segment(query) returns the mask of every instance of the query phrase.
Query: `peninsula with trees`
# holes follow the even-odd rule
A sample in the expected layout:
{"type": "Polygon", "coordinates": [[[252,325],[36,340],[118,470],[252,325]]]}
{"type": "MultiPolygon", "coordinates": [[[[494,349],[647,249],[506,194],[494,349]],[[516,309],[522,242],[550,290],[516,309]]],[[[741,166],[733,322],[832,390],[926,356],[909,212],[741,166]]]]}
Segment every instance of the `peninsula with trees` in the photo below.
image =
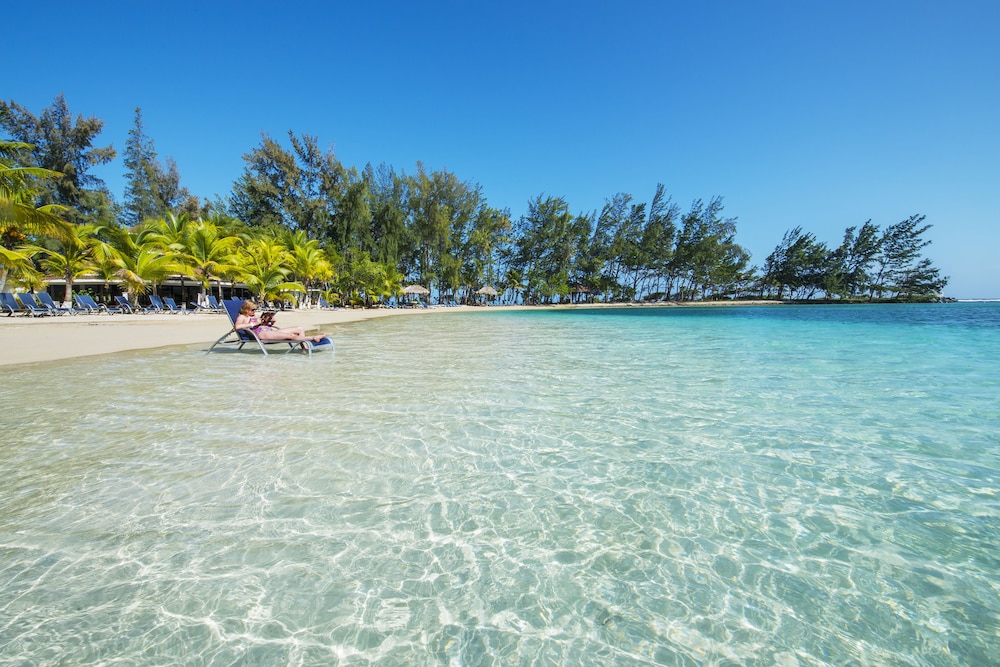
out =
{"type": "Polygon", "coordinates": [[[36,291],[57,277],[71,294],[75,282],[94,275],[137,300],[170,279],[186,280],[206,292],[239,282],[264,299],[298,300],[317,293],[333,303],[369,306],[399,297],[408,281],[426,285],[441,299],[467,302],[484,286],[495,288],[502,303],[629,302],[761,299],[832,302],[909,301],[939,300],[948,281],[924,254],[929,226],[921,214],[882,227],[870,221],[848,226],[835,247],[800,227],[789,230],[759,265],[737,241],[737,218],[725,216],[722,198],[699,199],[683,210],[660,184],[647,202],[624,193],[610,194],[600,211],[574,212],[564,197],[537,195],[519,217],[490,205],[482,185],[445,170],[428,171],[420,162],[410,174],[385,164],[347,167],[314,136],[289,131],[283,142],[266,134],[243,155],[244,168],[226,196],[199,197],[184,188],[176,162],[160,158],[137,108],[123,153],[125,191],[115,196],[93,170],[114,161],[118,151],[99,139],[105,123],[96,117],[73,116],[61,94],[38,115],[13,101],[0,101],[0,291],[36,291]]]}

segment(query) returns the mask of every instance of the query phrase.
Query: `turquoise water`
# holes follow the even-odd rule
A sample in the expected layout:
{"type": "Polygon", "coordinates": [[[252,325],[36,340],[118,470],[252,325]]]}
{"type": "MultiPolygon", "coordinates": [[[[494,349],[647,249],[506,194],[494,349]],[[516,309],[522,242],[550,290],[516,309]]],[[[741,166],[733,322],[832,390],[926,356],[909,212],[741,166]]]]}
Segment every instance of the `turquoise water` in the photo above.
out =
{"type": "Polygon", "coordinates": [[[0,665],[508,665],[1000,665],[1000,307],[993,303],[930,306],[711,308],[451,313],[383,319],[334,329],[337,352],[310,358],[237,353],[204,356],[203,345],[0,369],[3,437],[0,469],[0,665]]]}

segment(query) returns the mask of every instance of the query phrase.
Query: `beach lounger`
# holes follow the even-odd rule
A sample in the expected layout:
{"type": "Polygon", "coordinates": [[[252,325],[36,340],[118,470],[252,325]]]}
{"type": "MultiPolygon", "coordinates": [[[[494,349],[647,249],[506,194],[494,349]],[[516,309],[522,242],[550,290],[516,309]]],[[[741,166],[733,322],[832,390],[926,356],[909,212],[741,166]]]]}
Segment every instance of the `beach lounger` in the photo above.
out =
{"type": "Polygon", "coordinates": [[[46,307],[39,305],[32,295],[28,293],[17,294],[16,297],[21,303],[23,308],[33,317],[58,314],[52,312],[46,307]]]}
{"type": "Polygon", "coordinates": [[[75,294],[74,298],[80,308],[86,309],[89,314],[98,314],[103,313],[107,314],[118,313],[123,313],[122,309],[118,307],[110,307],[105,304],[96,302],[92,296],[85,294],[75,294]]]}
{"type": "Polygon", "coordinates": [[[78,294],[74,294],[74,302],[76,303],[77,309],[85,312],[88,314],[99,314],[103,310],[91,299],[88,303],[88,295],[78,294]]]}
{"type": "Polygon", "coordinates": [[[74,308],[70,308],[57,305],[52,298],[47,292],[39,292],[36,296],[38,301],[42,306],[47,308],[54,314],[75,314],[78,312],[82,312],[74,308]]]}
{"type": "Polygon", "coordinates": [[[168,311],[160,296],[153,294],[149,295],[150,305],[144,309],[144,312],[149,313],[159,313],[168,311]]]}
{"type": "Polygon", "coordinates": [[[333,342],[328,338],[324,338],[321,342],[277,340],[262,340],[250,329],[236,329],[235,324],[243,303],[243,299],[232,299],[223,301],[223,306],[233,325],[232,329],[219,339],[208,349],[207,353],[211,352],[218,346],[234,346],[240,350],[248,344],[260,350],[264,355],[268,354],[266,347],[272,345],[288,345],[286,353],[301,347],[311,356],[314,351],[333,349],[333,342]]]}
{"type": "MultiPolygon", "coordinates": [[[[191,306],[198,311],[207,312],[216,312],[220,313],[225,311],[224,310],[214,295],[206,295],[206,304],[202,304],[195,302],[190,302],[191,306]]],[[[242,300],[240,300],[241,304],[242,300]]]]}
{"type": "Polygon", "coordinates": [[[4,292],[0,294],[0,312],[5,312],[8,316],[21,315],[27,315],[29,312],[22,308],[20,304],[11,292],[4,292]]]}
{"type": "Polygon", "coordinates": [[[129,302],[128,299],[121,295],[118,295],[114,297],[116,301],[119,305],[123,313],[129,314],[133,314],[136,312],[129,302]]]}
{"type": "Polygon", "coordinates": [[[185,313],[187,312],[178,307],[174,299],[170,297],[163,297],[162,300],[165,307],[170,313],[185,313]]]}

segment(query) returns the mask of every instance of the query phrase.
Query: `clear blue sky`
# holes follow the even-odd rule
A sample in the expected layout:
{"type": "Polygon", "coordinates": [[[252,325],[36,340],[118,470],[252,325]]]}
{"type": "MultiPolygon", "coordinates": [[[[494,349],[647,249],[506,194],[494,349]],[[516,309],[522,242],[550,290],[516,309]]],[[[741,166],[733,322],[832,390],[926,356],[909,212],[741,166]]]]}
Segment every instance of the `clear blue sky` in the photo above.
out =
{"type": "MultiPolygon", "coordinates": [[[[260,143],[261,132],[285,142],[287,130],[315,136],[348,166],[385,163],[411,174],[418,162],[480,184],[490,204],[520,217],[529,200],[541,194],[565,197],[574,212],[591,212],[619,191],[648,202],[661,181],[683,210],[698,198],[724,197],[726,215],[738,219],[738,239],[760,264],[789,228],[799,225],[830,245],[838,246],[845,228],[871,220],[881,228],[921,212],[932,226],[926,253],[952,280],[946,293],[963,299],[1000,296],[1000,2],[980,1],[877,0],[722,2],[257,2],[58,2],[16,3],[4,9],[7,60],[0,95],[39,113],[62,92],[72,112],[105,120],[101,146],[111,143],[121,152],[138,106],[161,159],[173,156],[188,190],[202,198],[228,194],[243,168],[242,155],[260,143]]],[[[98,173],[121,198],[123,166],[120,159],[98,173]]]]}

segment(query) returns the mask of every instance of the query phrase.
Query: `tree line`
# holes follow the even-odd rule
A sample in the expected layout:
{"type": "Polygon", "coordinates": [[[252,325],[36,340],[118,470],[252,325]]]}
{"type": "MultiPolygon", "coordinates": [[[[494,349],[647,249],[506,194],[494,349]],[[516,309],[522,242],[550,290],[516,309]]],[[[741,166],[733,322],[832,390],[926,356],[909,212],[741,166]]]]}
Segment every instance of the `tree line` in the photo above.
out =
{"type": "Polygon", "coordinates": [[[76,278],[93,273],[124,284],[132,296],[142,295],[170,276],[189,278],[207,291],[225,280],[244,282],[263,298],[292,298],[319,289],[333,301],[366,304],[398,297],[405,282],[423,283],[442,297],[463,301],[484,285],[495,287],[505,302],[550,303],[572,300],[631,301],[728,299],[741,298],[860,300],[936,298],[948,282],[923,254],[928,226],[920,214],[881,229],[870,221],[846,229],[840,246],[830,248],[800,227],[788,231],[759,268],[736,239],[737,219],[725,215],[721,197],[695,201],[684,211],[659,184],[647,203],[622,192],[609,197],[599,212],[573,213],[564,198],[539,194],[519,217],[489,205],[482,186],[445,170],[428,171],[420,162],[411,175],[387,165],[346,167],[312,135],[288,132],[285,144],[267,135],[244,155],[244,168],[226,197],[200,199],[182,186],[178,167],[170,157],[161,161],[138,108],[123,152],[125,191],[118,200],[92,170],[117,158],[114,147],[96,145],[104,123],[98,118],[73,117],[62,95],[38,115],[12,101],[0,103],[0,126],[9,138],[0,149],[0,288],[11,282],[28,289],[43,284],[45,275],[62,276],[70,287],[76,278]]]}

